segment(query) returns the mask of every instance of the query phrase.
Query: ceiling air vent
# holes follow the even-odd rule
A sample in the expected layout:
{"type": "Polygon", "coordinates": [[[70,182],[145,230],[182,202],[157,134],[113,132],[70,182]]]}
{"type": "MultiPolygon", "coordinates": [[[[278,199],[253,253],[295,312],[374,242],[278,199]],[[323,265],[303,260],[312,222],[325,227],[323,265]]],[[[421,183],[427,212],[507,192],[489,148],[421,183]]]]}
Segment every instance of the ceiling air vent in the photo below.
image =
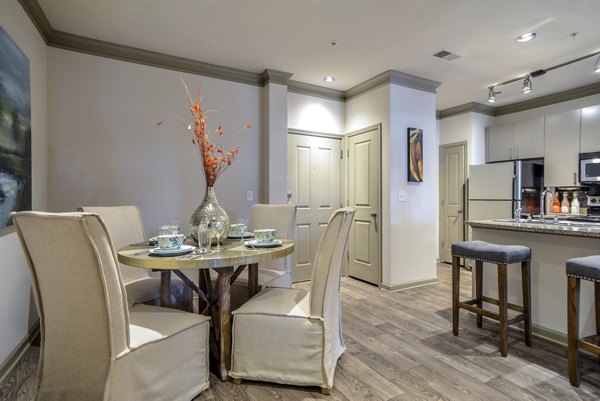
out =
{"type": "Polygon", "coordinates": [[[433,56],[438,58],[443,59],[447,61],[452,61],[460,57],[460,56],[457,55],[450,52],[446,50],[441,50],[434,54],[433,56]]]}

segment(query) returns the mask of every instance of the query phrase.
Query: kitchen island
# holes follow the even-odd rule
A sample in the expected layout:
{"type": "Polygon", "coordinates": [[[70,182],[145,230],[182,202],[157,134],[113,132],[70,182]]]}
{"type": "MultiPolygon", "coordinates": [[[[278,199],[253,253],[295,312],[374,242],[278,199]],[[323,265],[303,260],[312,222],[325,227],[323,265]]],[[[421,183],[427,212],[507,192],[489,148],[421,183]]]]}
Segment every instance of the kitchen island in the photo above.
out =
{"type": "MultiPolygon", "coordinates": [[[[466,222],[472,229],[471,239],[506,245],[524,245],[532,248],[531,275],[531,319],[534,333],[558,342],[566,343],[567,323],[567,278],[565,272],[565,260],[573,258],[600,254],[600,224],[586,224],[562,222],[515,221],[511,219],[504,220],[484,220],[466,222]]],[[[595,318],[593,306],[594,298],[594,284],[582,279],[580,299],[580,334],[584,336],[595,333],[595,318]]],[[[522,306],[521,269],[516,265],[508,267],[508,301],[522,306]]],[[[497,267],[485,264],[483,271],[483,294],[497,299],[497,267]]]]}

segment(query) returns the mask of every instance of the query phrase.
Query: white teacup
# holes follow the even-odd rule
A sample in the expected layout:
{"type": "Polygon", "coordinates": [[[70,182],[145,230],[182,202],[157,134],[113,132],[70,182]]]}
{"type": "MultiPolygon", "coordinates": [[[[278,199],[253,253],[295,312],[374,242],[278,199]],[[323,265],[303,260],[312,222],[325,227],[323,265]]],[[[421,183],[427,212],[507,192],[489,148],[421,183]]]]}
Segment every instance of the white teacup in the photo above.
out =
{"type": "Polygon", "coordinates": [[[262,243],[268,242],[272,242],[275,240],[276,234],[276,230],[274,229],[256,229],[258,230],[254,230],[254,237],[257,242],[262,243]]]}
{"type": "Polygon", "coordinates": [[[244,225],[242,224],[230,224],[230,226],[229,233],[235,235],[242,235],[244,234],[243,229],[244,231],[244,225]]]}
{"type": "Polygon", "coordinates": [[[160,249],[167,250],[171,250],[180,249],[182,245],[185,238],[183,234],[169,234],[165,235],[160,235],[157,237],[158,241],[158,245],[160,249]]]}

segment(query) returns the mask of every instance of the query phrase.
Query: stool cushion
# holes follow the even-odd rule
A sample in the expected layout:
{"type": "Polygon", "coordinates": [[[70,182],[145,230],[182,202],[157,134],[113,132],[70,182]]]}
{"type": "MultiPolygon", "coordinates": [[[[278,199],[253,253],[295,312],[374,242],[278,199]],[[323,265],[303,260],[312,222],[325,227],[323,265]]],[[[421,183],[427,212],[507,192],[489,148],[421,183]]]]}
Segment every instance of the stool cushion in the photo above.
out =
{"type": "Polygon", "coordinates": [[[571,259],[566,261],[566,272],[567,276],[570,276],[588,280],[600,282],[600,256],[596,255],[593,256],[583,257],[571,259]]]}
{"type": "Polygon", "coordinates": [[[531,248],[519,245],[502,245],[494,244],[483,241],[464,241],[466,242],[454,243],[451,247],[451,252],[453,256],[461,257],[469,259],[479,260],[485,262],[499,264],[509,264],[531,260],[531,248]]]}

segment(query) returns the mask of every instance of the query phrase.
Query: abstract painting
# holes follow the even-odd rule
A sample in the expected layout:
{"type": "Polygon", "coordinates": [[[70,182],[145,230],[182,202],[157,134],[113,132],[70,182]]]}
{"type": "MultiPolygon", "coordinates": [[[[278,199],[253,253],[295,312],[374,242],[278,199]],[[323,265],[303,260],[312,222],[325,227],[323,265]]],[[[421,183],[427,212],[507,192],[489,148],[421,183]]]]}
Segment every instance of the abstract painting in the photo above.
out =
{"type": "Polygon", "coordinates": [[[408,128],[408,182],[423,182],[423,130],[415,128],[408,128]]]}
{"type": "Polygon", "coordinates": [[[0,26],[0,234],[6,234],[5,228],[12,225],[11,211],[31,210],[32,195],[31,162],[31,113],[29,60],[7,33],[0,26]]]}

